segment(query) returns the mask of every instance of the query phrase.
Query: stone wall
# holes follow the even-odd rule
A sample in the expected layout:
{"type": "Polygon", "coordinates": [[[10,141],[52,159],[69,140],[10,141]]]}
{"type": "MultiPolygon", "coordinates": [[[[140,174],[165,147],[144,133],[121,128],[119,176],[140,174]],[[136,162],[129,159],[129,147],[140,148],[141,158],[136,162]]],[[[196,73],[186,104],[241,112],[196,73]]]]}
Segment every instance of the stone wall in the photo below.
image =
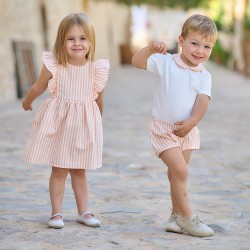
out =
{"type": "Polygon", "coordinates": [[[38,74],[39,73],[41,64],[41,53],[44,48],[44,36],[42,12],[42,6],[44,6],[45,14],[48,24],[48,39],[49,49],[52,45],[55,37],[57,27],[62,17],[66,15],[70,12],[83,10],[83,5],[81,0],[64,1],[56,0],[51,1],[47,0],[43,1],[27,0],[12,0],[8,1],[4,0],[0,0],[0,22],[1,26],[0,33],[1,44],[0,51],[1,60],[0,61],[0,104],[13,100],[17,98],[17,83],[15,65],[15,58],[13,48],[13,41],[24,42],[32,42],[34,45],[34,56],[35,68],[38,74]]]}
{"type": "Polygon", "coordinates": [[[130,42],[130,34],[128,34],[129,30],[130,20],[130,10],[127,6],[115,3],[114,1],[89,1],[88,9],[87,11],[91,18],[95,27],[96,33],[96,57],[103,58],[107,58],[111,59],[112,63],[111,67],[116,67],[120,65],[121,60],[120,55],[120,45],[126,44],[130,42]]]}
{"type": "Polygon", "coordinates": [[[94,24],[96,32],[96,58],[106,58],[110,60],[112,67],[117,67],[120,63],[120,53],[119,49],[120,45],[127,42],[126,32],[129,13],[129,8],[118,4],[113,1],[97,0],[52,0],[0,0],[0,37],[1,41],[0,52],[1,59],[0,64],[0,104],[17,99],[17,81],[15,65],[15,58],[13,48],[13,41],[28,41],[34,44],[34,63],[37,74],[39,73],[41,65],[41,54],[44,49],[52,50],[56,35],[58,26],[63,17],[73,12],[87,12],[91,18],[94,24]]]}
{"type": "Polygon", "coordinates": [[[41,43],[42,39],[41,28],[39,16],[39,8],[36,6],[38,5],[36,1],[29,1],[29,5],[27,0],[16,0],[8,1],[0,0],[0,23],[1,27],[0,32],[1,45],[0,50],[0,54],[1,58],[0,63],[0,103],[10,100],[14,99],[16,96],[16,84],[14,62],[14,57],[12,45],[12,41],[35,41],[37,49],[40,49],[42,45],[41,43]]]}

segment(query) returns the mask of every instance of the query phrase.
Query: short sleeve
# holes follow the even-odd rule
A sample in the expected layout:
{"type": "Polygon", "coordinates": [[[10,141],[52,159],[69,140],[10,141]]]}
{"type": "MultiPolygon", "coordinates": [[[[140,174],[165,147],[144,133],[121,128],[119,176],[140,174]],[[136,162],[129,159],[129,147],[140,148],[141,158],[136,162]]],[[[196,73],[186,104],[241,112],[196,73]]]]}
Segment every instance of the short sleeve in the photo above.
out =
{"type": "Polygon", "coordinates": [[[211,94],[212,82],[211,75],[207,70],[203,70],[202,73],[202,85],[199,91],[198,90],[198,94],[204,94],[210,97],[211,99],[211,94]]]}
{"type": "Polygon", "coordinates": [[[170,54],[165,55],[157,53],[150,56],[147,61],[147,66],[146,70],[160,75],[164,72],[166,68],[166,64],[170,62],[173,58],[174,57],[170,54]]]}
{"type": "Polygon", "coordinates": [[[48,85],[49,92],[53,95],[56,93],[57,86],[56,85],[56,78],[58,65],[54,55],[51,52],[43,51],[42,58],[42,60],[46,68],[52,73],[52,77],[49,82],[48,85]]]}
{"type": "Polygon", "coordinates": [[[102,92],[106,85],[108,81],[109,76],[110,64],[108,60],[103,59],[99,59],[99,60],[94,61],[93,65],[94,67],[94,92],[97,93],[97,94],[102,92]]]}
{"type": "Polygon", "coordinates": [[[57,70],[57,63],[55,57],[52,52],[43,51],[42,58],[43,62],[47,69],[51,72],[53,76],[56,74],[57,70]]]}

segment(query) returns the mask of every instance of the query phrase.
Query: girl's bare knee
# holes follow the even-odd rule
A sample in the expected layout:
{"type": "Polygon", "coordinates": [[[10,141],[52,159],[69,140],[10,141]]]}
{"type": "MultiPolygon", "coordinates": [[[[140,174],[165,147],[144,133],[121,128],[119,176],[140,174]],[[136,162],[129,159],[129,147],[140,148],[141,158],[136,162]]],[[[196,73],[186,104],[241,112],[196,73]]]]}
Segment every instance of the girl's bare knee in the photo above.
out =
{"type": "Polygon", "coordinates": [[[69,171],[71,176],[85,176],[86,174],[86,170],[84,169],[70,169],[69,171]]]}
{"type": "Polygon", "coordinates": [[[63,178],[65,179],[67,177],[69,170],[65,168],[52,167],[51,177],[57,178],[59,179],[63,179],[63,178]]]}

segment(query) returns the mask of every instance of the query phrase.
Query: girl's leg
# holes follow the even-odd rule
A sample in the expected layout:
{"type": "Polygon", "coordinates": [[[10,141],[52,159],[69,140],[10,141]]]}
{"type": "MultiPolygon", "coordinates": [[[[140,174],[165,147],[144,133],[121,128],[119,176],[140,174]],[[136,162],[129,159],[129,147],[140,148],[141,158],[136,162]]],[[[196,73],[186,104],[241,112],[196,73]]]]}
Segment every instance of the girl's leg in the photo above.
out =
{"type": "Polygon", "coordinates": [[[74,191],[76,201],[78,210],[78,214],[76,220],[79,223],[92,227],[98,227],[102,224],[101,223],[98,219],[95,218],[93,214],[88,211],[88,194],[87,183],[86,170],[82,169],[74,169],[70,170],[71,177],[72,187],[74,191]]]}
{"type": "Polygon", "coordinates": [[[74,192],[77,206],[78,210],[78,213],[81,215],[88,210],[88,194],[87,183],[86,170],[82,169],[71,169],[70,171],[72,187],[74,192]]]}
{"type": "Polygon", "coordinates": [[[79,223],[92,227],[98,227],[101,225],[100,221],[95,218],[93,214],[88,211],[88,194],[87,183],[86,170],[82,169],[73,169],[71,170],[70,171],[71,177],[72,187],[74,191],[76,201],[78,210],[78,214],[76,220],[79,223]]]}
{"type": "MultiPolygon", "coordinates": [[[[170,184],[170,191],[172,203],[172,212],[173,214],[178,213],[176,214],[180,213],[180,209],[176,201],[176,199],[173,192],[172,193],[171,182],[171,172],[168,168],[167,173],[170,184]]],[[[187,165],[188,165],[191,157],[192,150],[187,150],[183,152],[182,152],[184,159],[187,165]]]]}
{"type": "MultiPolygon", "coordinates": [[[[62,213],[62,203],[64,194],[65,186],[65,181],[68,173],[68,169],[55,167],[52,167],[51,175],[49,184],[50,194],[51,203],[52,209],[52,215],[59,213],[62,213]]],[[[57,216],[52,219],[53,220],[61,220],[61,216],[57,216]]]]}
{"type": "Polygon", "coordinates": [[[174,148],[161,152],[160,157],[164,163],[168,166],[168,174],[170,183],[171,191],[171,195],[173,206],[173,212],[181,213],[183,218],[189,218],[192,214],[192,210],[189,203],[187,186],[188,174],[188,166],[186,160],[189,161],[191,153],[182,153],[180,148],[174,148]]]}

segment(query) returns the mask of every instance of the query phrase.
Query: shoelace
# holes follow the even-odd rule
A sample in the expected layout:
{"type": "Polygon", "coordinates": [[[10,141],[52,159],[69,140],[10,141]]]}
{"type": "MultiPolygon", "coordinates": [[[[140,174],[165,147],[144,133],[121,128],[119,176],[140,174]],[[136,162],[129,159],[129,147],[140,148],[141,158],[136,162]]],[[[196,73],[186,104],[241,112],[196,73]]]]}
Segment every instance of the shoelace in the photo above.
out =
{"type": "Polygon", "coordinates": [[[176,217],[172,215],[171,216],[168,221],[170,223],[175,221],[176,219],[176,217]]]}
{"type": "Polygon", "coordinates": [[[204,222],[200,219],[198,215],[192,220],[197,224],[200,222],[204,224],[204,222]]]}
{"type": "Polygon", "coordinates": [[[172,212],[171,216],[168,221],[169,223],[173,222],[177,220],[179,214],[175,212],[174,212],[171,208],[172,212]]]}

